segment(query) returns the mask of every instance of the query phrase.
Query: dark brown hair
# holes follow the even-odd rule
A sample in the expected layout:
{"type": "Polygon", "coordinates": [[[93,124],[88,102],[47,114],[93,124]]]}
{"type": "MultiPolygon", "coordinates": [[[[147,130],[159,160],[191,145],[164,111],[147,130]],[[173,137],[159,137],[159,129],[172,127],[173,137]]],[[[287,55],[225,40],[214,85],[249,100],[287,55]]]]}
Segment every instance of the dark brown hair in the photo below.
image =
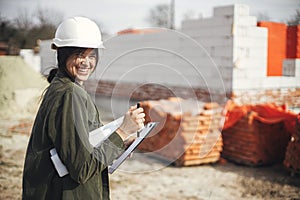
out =
{"type": "MultiPolygon", "coordinates": [[[[50,72],[47,78],[48,82],[51,83],[51,82],[56,75],[58,71],[59,71],[66,76],[67,76],[73,81],[75,81],[75,77],[72,76],[68,71],[66,65],[66,63],[69,57],[75,55],[79,55],[83,53],[87,50],[87,48],[75,47],[59,47],[61,48],[57,48],[57,56],[58,68],[53,68],[50,72]]],[[[96,51],[96,55],[98,59],[98,51],[96,51]]],[[[97,63],[96,64],[97,66],[97,63]]]]}

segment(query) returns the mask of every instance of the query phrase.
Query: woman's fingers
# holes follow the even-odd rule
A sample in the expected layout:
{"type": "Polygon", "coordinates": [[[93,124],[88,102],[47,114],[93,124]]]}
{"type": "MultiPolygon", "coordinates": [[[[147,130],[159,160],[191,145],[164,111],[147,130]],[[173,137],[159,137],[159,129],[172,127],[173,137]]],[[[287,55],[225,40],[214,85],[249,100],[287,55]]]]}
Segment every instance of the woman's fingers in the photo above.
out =
{"type": "Polygon", "coordinates": [[[129,109],[129,111],[133,111],[137,109],[137,105],[133,105],[135,106],[131,106],[129,109]]]}
{"type": "Polygon", "coordinates": [[[135,109],[131,110],[132,114],[135,115],[139,114],[144,112],[144,109],[140,107],[141,108],[136,108],[135,106],[135,109]]]}
{"type": "Polygon", "coordinates": [[[145,115],[145,113],[140,113],[136,115],[136,120],[140,119],[144,119],[145,115]]]}
{"type": "Polygon", "coordinates": [[[131,106],[126,114],[122,124],[120,127],[120,129],[124,132],[128,134],[135,132],[143,128],[144,127],[145,117],[144,109],[140,107],[141,108],[137,108],[136,104],[135,106],[131,106]]]}
{"type": "Polygon", "coordinates": [[[132,110],[131,117],[132,119],[136,121],[140,119],[143,119],[145,117],[145,113],[142,112],[144,111],[143,108],[139,108],[137,109],[133,111],[132,110]]]}

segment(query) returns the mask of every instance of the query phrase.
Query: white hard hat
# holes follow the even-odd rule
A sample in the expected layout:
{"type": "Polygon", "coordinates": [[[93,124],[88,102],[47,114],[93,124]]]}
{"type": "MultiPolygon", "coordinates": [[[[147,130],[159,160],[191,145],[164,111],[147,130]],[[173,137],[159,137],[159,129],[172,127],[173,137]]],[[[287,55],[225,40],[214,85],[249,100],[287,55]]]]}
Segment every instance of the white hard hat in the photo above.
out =
{"type": "Polygon", "coordinates": [[[54,49],[60,47],[72,47],[95,48],[104,48],[102,40],[101,33],[96,23],[89,19],[84,17],[73,17],[65,20],[59,25],[57,29],[55,34],[55,38],[53,39],[52,48],[54,49]]]}

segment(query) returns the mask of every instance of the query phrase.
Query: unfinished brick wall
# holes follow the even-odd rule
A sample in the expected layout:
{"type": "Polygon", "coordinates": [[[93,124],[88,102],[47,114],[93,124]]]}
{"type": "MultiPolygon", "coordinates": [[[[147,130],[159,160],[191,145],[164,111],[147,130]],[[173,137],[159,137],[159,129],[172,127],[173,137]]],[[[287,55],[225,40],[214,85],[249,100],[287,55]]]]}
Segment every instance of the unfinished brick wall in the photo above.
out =
{"type": "Polygon", "coordinates": [[[287,106],[291,107],[300,108],[300,88],[279,88],[277,89],[262,89],[244,90],[234,91],[232,94],[231,99],[236,103],[242,105],[252,104],[269,103],[274,103],[278,105],[286,104],[287,106]]]}
{"type": "Polygon", "coordinates": [[[220,93],[215,92],[214,94],[206,89],[198,88],[189,88],[170,86],[166,86],[154,84],[126,83],[117,83],[110,81],[88,81],[86,85],[87,90],[91,92],[95,92],[96,95],[113,97],[122,98],[128,98],[132,100],[154,100],[165,99],[170,97],[174,97],[189,98],[197,97],[197,99],[205,102],[214,101],[222,104],[226,100],[223,98],[232,99],[236,103],[241,105],[246,104],[273,103],[275,103],[279,105],[286,104],[291,107],[300,107],[300,88],[291,88],[257,89],[237,90],[233,92],[228,92],[224,95],[224,91],[220,91],[220,93]]]}
{"type": "Polygon", "coordinates": [[[225,93],[224,91],[220,91],[214,90],[208,91],[208,89],[198,88],[194,88],[190,87],[190,88],[175,86],[161,85],[157,84],[127,83],[117,83],[110,81],[89,81],[84,84],[89,92],[93,92],[98,95],[121,98],[127,98],[133,100],[154,100],[165,99],[171,97],[178,97],[187,99],[192,98],[196,98],[204,102],[208,102],[212,101],[220,103],[225,103],[226,97],[228,98],[230,95],[225,93]]]}

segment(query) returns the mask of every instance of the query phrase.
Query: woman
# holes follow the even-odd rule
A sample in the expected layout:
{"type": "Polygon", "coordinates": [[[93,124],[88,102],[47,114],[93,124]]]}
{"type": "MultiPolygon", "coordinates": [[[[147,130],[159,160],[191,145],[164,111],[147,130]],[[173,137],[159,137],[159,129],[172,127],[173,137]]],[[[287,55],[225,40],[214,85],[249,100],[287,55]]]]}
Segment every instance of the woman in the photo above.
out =
{"type": "Polygon", "coordinates": [[[52,47],[57,50],[58,69],[52,70],[48,78],[50,85],[45,93],[34,123],[26,154],[23,176],[23,191],[22,195],[23,199],[49,199],[53,200],[62,199],[109,199],[109,189],[107,167],[115,159],[119,156],[132,141],[132,139],[126,140],[127,136],[143,127],[144,117],[143,109],[135,106],[131,107],[125,115],[123,122],[117,131],[111,135],[97,147],[93,147],[89,142],[88,137],[89,132],[101,126],[98,110],[88,94],[83,88],[82,85],[88,78],[90,74],[94,71],[98,61],[98,49],[103,47],[100,31],[95,23],[87,18],[79,17],[75,17],[66,20],[60,24],[56,32],[52,47]],[[69,173],[61,178],[50,159],[50,150],[55,148],[60,159],[66,167],[69,173]]]}

